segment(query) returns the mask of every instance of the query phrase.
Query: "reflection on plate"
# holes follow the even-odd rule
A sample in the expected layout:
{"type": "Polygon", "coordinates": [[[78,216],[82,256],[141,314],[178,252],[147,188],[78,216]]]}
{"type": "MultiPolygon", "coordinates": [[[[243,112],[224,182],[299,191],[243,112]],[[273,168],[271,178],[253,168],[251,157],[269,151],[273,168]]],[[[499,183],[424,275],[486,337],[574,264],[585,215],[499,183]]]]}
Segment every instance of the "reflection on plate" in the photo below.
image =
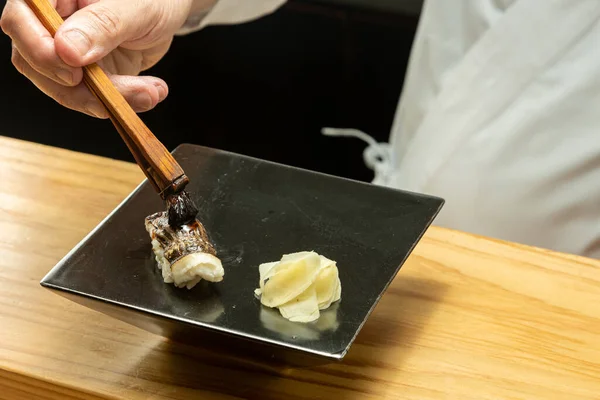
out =
{"type": "Polygon", "coordinates": [[[322,332],[329,331],[335,331],[340,326],[337,318],[338,304],[335,304],[326,310],[321,312],[319,319],[313,322],[307,323],[302,323],[292,322],[286,319],[276,310],[265,307],[261,307],[260,316],[260,320],[265,328],[278,334],[283,338],[289,339],[310,340],[318,340],[322,332]]]}
{"type": "Polygon", "coordinates": [[[198,283],[194,288],[189,290],[176,287],[163,281],[162,273],[155,260],[154,254],[150,251],[145,263],[145,267],[152,271],[150,284],[154,293],[160,293],[161,298],[160,302],[174,314],[178,310],[185,309],[183,317],[196,321],[206,323],[215,323],[224,312],[225,308],[221,299],[218,286],[216,284],[203,280],[198,283]]]}
{"type": "Polygon", "coordinates": [[[207,323],[212,323],[216,322],[223,313],[225,309],[222,303],[216,295],[210,298],[202,301],[201,307],[198,311],[198,314],[194,316],[196,320],[207,323]]]}

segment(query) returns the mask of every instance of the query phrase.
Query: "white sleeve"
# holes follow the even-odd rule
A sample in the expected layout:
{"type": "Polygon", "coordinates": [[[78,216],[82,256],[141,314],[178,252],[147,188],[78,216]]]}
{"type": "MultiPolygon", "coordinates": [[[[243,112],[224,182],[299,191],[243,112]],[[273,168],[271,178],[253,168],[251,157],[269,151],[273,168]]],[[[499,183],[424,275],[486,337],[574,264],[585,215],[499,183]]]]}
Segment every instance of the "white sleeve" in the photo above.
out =
{"type": "Polygon", "coordinates": [[[176,34],[183,35],[197,31],[209,25],[230,24],[235,24],[248,22],[269,14],[275,11],[284,4],[286,0],[219,0],[211,9],[207,10],[203,15],[191,16],[185,24],[176,34]]]}

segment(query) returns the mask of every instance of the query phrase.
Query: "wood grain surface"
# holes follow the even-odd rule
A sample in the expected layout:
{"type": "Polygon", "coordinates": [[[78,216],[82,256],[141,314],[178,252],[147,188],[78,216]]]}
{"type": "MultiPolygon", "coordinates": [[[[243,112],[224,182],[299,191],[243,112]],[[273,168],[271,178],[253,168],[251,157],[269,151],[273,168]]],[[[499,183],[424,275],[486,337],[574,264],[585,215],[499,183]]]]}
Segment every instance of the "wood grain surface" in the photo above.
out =
{"type": "Polygon", "coordinates": [[[0,137],[0,399],[226,399],[230,398],[305,399],[600,399],[600,262],[492,240],[432,226],[376,308],[344,362],[313,368],[297,369],[215,354],[172,342],[73,303],[40,287],[39,280],[143,179],[143,173],[135,165],[0,137]]]}

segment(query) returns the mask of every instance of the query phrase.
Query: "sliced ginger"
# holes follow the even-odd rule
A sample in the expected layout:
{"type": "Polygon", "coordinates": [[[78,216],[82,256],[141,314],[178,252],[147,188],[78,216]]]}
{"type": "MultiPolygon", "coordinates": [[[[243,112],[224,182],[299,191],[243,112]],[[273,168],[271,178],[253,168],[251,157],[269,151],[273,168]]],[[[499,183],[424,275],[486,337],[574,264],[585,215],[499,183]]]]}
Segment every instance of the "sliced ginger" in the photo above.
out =
{"type": "Polygon", "coordinates": [[[341,298],[341,287],[336,262],[331,260],[312,251],[305,251],[283,255],[280,261],[261,264],[259,268],[260,281],[259,288],[255,290],[255,294],[259,296],[262,304],[271,308],[278,308],[283,317],[294,322],[311,322],[317,320],[320,315],[320,310],[324,310],[341,298]]]}

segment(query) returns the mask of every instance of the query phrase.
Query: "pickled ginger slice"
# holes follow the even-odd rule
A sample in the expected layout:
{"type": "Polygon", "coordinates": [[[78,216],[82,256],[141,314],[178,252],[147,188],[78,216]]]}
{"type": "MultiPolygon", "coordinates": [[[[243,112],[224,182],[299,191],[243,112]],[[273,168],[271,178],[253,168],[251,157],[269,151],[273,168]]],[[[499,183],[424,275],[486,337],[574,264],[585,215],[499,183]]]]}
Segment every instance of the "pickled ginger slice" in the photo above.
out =
{"type": "Polygon", "coordinates": [[[268,263],[264,263],[259,265],[259,271],[260,281],[259,285],[261,290],[261,292],[264,287],[264,284],[267,279],[272,275],[271,272],[273,269],[278,263],[279,262],[270,262],[268,263]]]}
{"type": "Polygon", "coordinates": [[[315,287],[318,305],[321,310],[328,308],[334,300],[336,294],[338,282],[338,270],[335,263],[327,263],[325,267],[322,267],[315,281],[315,287]]]}
{"type": "Polygon", "coordinates": [[[336,302],[340,300],[341,298],[341,293],[342,289],[341,286],[341,282],[338,274],[336,289],[332,302],[336,302]]]}
{"type": "Polygon", "coordinates": [[[281,261],[269,271],[268,276],[262,290],[261,300],[262,304],[268,307],[276,307],[286,303],[298,296],[312,285],[320,269],[320,259],[317,253],[311,252],[304,252],[296,254],[281,261]]]}
{"type": "Polygon", "coordinates": [[[301,294],[289,302],[280,306],[279,307],[279,311],[283,317],[293,322],[299,322],[306,323],[314,321],[318,319],[320,315],[315,287],[314,283],[301,294]]]}
{"type": "Polygon", "coordinates": [[[264,263],[259,265],[259,288],[255,289],[254,293],[264,306],[271,308],[278,308],[282,316],[293,322],[310,322],[319,318],[320,314],[319,310],[324,310],[330,307],[333,302],[340,300],[341,292],[341,285],[336,262],[312,251],[304,251],[283,255],[279,262],[264,263]]]}

